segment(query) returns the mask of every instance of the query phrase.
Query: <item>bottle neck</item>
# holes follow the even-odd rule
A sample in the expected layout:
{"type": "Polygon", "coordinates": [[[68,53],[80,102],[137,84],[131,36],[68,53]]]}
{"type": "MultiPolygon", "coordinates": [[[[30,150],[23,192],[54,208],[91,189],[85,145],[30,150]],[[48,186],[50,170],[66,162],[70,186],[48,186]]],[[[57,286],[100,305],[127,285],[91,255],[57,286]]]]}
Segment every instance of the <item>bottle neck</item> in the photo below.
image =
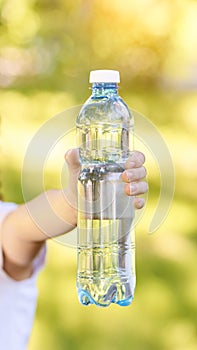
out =
{"type": "Polygon", "coordinates": [[[118,84],[116,83],[93,83],[92,86],[92,96],[95,97],[108,97],[113,95],[117,95],[118,93],[118,84]]]}

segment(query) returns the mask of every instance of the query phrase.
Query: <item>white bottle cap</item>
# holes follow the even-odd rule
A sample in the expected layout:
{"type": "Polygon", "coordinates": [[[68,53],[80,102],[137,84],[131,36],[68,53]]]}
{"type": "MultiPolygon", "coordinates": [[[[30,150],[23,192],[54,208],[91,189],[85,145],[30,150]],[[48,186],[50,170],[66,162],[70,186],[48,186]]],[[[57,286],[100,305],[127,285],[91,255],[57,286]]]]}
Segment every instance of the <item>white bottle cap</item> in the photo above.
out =
{"type": "Polygon", "coordinates": [[[119,83],[120,81],[120,75],[118,71],[112,70],[95,70],[90,72],[89,82],[92,83],[119,83]]]}

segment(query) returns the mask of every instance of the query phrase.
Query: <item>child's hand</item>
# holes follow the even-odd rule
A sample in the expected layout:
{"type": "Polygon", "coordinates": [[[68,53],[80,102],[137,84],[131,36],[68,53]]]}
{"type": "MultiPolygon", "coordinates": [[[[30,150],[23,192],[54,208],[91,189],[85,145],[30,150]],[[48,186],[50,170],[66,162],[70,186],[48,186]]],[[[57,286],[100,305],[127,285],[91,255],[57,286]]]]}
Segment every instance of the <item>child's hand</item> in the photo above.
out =
{"type": "MultiPolygon", "coordinates": [[[[126,183],[125,187],[125,191],[127,195],[132,196],[140,195],[146,193],[148,190],[148,185],[146,181],[142,179],[144,179],[146,175],[146,169],[143,165],[145,161],[145,157],[142,153],[138,151],[134,151],[131,156],[127,161],[125,166],[126,170],[123,172],[122,176],[122,180],[126,183]]],[[[135,197],[134,200],[134,205],[136,209],[140,209],[144,206],[145,202],[145,199],[140,197],[135,197]]]]}
{"type": "MultiPolygon", "coordinates": [[[[142,153],[138,151],[134,151],[131,156],[127,161],[125,166],[126,170],[122,173],[122,180],[126,183],[125,188],[125,193],[130,196],[134,196],[146,193],[148,190],[148,186],[147,182],[142,180],[146,175],[146,170],[143,165],[145,161],[145,157],[142,153]]],[[[72,204],[73,208],[77,208],[77,182],[78,176],[80,172],[80,165],[79,158],[78,149],[70,149],[65,155],[65,159],[68,166],[69,172],[69,180],[67,190],[66,189],[67,194],[67,198],[69,198],[69,202],[72,204]]],[[[136,209],[140,209],[144,206],[145,202],[144,198],[138,197],[134,197],[134,205],[136,209]]]]}

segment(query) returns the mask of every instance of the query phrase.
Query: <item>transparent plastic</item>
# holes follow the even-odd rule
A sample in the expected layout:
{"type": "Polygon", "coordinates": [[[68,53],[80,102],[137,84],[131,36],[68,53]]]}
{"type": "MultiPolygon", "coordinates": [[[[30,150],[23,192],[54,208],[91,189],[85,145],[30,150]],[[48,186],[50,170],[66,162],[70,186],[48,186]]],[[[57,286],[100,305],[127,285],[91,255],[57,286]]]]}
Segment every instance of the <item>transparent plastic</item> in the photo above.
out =
{"type": "Polygon", "coordinates": [[[94,304],[100,306],[107,306],[113,303],[123,306],[129,305],[133,299],[136,280],[135,269],[135,238],[132,226],[134,215],[134,211],[132,203],[133,199],[124,193],[124,184],[121,179],[121,174],[124,170],[125,162],[129,156],[132,145],[133,118],[127,106],[118,94],[118,87],[116,83],[93,83],[91,96],[82,107],[76,122],[78,143],[81,163],[81,171],[78,181],[78,249],[77,288],[80,302],[84,305],[94,304]]]}

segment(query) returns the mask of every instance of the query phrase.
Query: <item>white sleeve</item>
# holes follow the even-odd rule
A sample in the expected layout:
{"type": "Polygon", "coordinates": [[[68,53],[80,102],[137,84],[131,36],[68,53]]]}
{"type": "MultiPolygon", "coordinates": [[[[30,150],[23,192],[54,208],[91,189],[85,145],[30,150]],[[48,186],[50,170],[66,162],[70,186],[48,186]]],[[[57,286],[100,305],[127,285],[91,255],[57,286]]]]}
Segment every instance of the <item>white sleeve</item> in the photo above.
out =
{"type": "MultiPolygon", "coordinates": [[[[36,283],[36,278],[40,270],[44,265],[46,250],[45,246],[34,260],[33,265],[33,273],[31,277],[22,281],[16,281],[9,277],[2,268],[3,264],[3,257],[0,243],[0,349],[13,350],[27,350],[27,345],[31,331],[36,307],[37,292],[36,283]]],[[[6,215],[15,209],[17,205],[13,203],[4,203],[0,201],[0,226],[6,215]]]]}

